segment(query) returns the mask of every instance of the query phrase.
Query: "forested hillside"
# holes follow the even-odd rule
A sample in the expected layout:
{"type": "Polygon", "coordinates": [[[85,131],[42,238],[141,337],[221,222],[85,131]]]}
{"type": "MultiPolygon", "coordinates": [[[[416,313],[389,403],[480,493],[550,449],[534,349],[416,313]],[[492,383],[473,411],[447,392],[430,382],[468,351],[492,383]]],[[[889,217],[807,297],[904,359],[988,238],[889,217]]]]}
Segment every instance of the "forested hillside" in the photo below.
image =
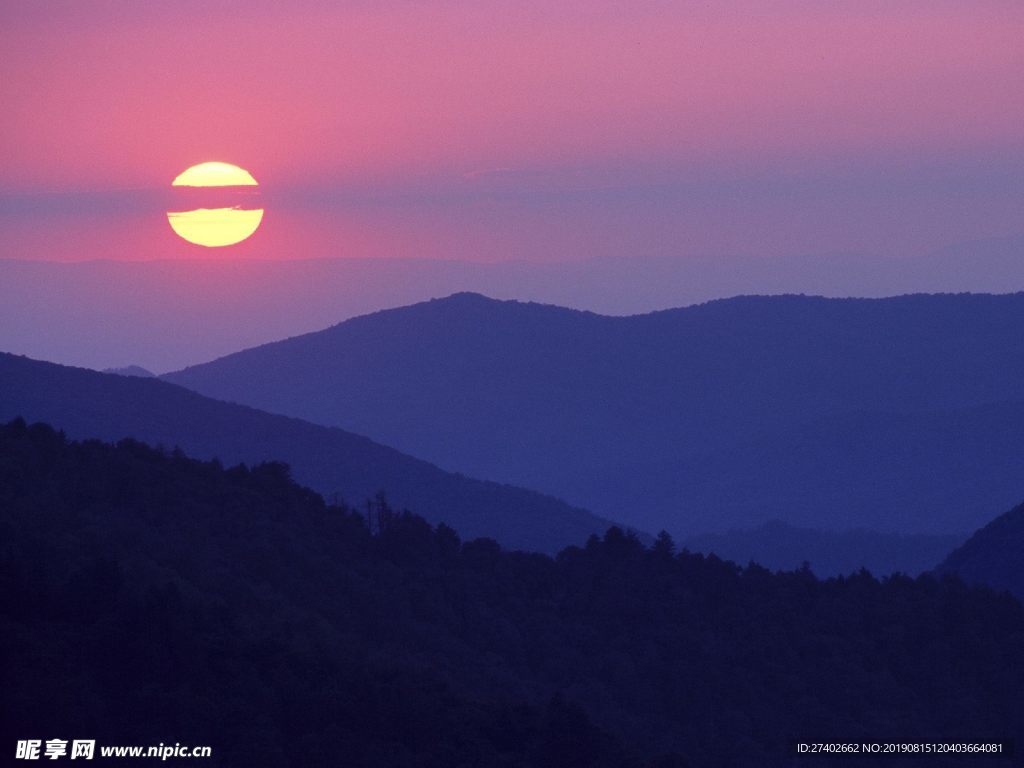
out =
{"type": "Polygon", "coordinates": [[[1024,609],[1017,600],[950,579],[876,579],[865,573],[821,582],[808,572],[779,573],[678,552],[665,536],[649,548],[615,528],[556,556],[504,552],[491,540],[462,541],[456,532],[374,502],[369,515],[332,505],[291,481],[284,464],[226,468],[130,441],[74,443],[45,425],[15,421],[0,429],[0,722],[11,739],[77,734],[118,743],[179,742],[214,746],[214,765],[493,766],[783,766],[789,740],[994,740],[1024,734],[1024,609]]]}

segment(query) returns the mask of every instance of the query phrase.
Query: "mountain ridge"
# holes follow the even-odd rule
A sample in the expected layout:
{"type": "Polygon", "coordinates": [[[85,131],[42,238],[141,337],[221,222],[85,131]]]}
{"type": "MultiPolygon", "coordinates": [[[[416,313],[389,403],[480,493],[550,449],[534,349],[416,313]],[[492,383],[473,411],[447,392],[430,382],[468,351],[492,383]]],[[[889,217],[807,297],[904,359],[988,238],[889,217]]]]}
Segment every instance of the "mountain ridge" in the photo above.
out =
{"type": "Polygon", "coordinates": [[[949,249],[911,260],[866,254],[810,253],[774,259],[707,255],[605,257],[544,263],[519,261],[493,262],[404,258],[192,259],[48,261],[0,258],[0,349],[100,369],[133,362],[160,373],[170,371],[269,341],[309,332],[377,309],[410,304],[464,289],[508,299],[519,298],[622,316],[693,304],[724,296],[793,294],[870,297],[963,290],[998,293],[1024,287],[1019,269],[1024,237],[956,244],[949,249]]]}
{"type": "Polygon", "coordinates": [[[569,543],[578,543],[613,524],[549,495],[446,472],[433,465],[359,435],[259,411],[243,405],[219,402],[165,381],[99,373],[0,353],[0,421],[19,417],[50,422],[74,437],[116,440],[127,437],[180,448],[201,458],[217,458],[230,463],[276,460],[289,462],[296,478],[328,496],[338,494],[357,505],[383,489],[395,506],[413,508],[433,522],[446,522],[466,537],[491,536],[509,547],[553,551],[569,543]]]}
{"type": "Polygon", "coordinates": [[[1021,739],[1024,704],[1024,607],[1013,597],[951,577],[875,578],[866,572],[820,581],[807,569],[777,573],[676,550],[668,536],[647,547],[616,528],[551,556],[504,551],[491,540],[463,541],[449,528],[375,505],[373,518],[301,487],[276,463],[229,468],[137,442],[72,441],[45,424],[0,423],[0,569],[4,697],[0,697],[0,734],[11,741],[29,734],[87,733],[101,744],[155,744],[169,732],[183,743],[214,745],[216,759],[229,766],[338,765],[395,767],[618,768],[782,768],[793,765],[792,736],[810,739],[839,727],[850,742],[897,741],[909,732],[922,742],[1021,739]]]}
{"type": "MultiPolygon", "coordinates": [[[[861,525],[882,530],[889,519],[901,523],[892,533],[951,533],[972,530],[1015,499],[1018,489],[997,475],[1024,444],[983,411],[1002,401],[1014,424],[1024,428],[1017,383],[1024,377],[1024,342],[1015,328],[1024,308],[1024,294],[919,294],[879,299],[834,299],[801,295],[740,297],[641,315],[613,317],[544,304],[494,300],[471,292],[346,320],[314,333],[253,348],[166,375],[166,379],[214,396],[360,432],[451,469],[544,490],[612,518],[616,509],[631,509],[629,523],[647,530],[667,529],[679,536],[755,526],[777,517],[798,526],[840,529],[861,525]],[[762,468],[802,452],[817,465],[801,497],[762,468]],[[952,432],[966,425],[971,445],[980,447],[982,480],[968,478],[952,432]],[[870,489],[892,487],[905,508],[898,510],[870,489]],[[733,508],[717,506],[723,491],[743,496],[733,508]],[[903,478],[885,462],[908,461],[903,478]],[[630,502],[642,493],[650,509],[638,510],[630,502]],[[916,495],[939,503],[934,514],[916,495]],[[999,442],[988,447],[985,437],[995,429],[999,442]],[[930,433],[943,436],[936,446],[926,442],[930,433]],[[808,442],[823,444],[817,455],[807,449],[808,442]],[[911,445],[922,447],[919,460],[910,453],[911,445]],[[866,437],[881,439],[877,452],[866,437]],[[907,423],[908,435],[893,427],[907,423]]],[[[783,470],[802,480],[808,473],[793,463],[783,470]]]]}

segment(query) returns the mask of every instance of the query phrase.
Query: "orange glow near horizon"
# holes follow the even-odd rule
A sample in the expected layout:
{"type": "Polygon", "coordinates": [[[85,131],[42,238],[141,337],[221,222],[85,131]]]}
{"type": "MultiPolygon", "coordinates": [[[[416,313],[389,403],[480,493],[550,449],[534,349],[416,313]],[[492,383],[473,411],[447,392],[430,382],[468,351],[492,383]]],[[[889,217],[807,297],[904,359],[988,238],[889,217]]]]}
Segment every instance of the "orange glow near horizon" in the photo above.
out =
{"type": "MultiPolygon", "coordinates": [[[[250,237],[260,225],[264,213],[264,209],[246,209],[239,206],[202,208],[179,212],[171,211],[167,213],[169,223],[176,234],[189,242],[206,247],[221,247],[236,244],[250,237]]],[[[257,186],[258,182],[249,172],[237,166],[221,162],[205,162],[188,168],[174,179],[171,186],[186,187],[220,187],[257,186]]]]}

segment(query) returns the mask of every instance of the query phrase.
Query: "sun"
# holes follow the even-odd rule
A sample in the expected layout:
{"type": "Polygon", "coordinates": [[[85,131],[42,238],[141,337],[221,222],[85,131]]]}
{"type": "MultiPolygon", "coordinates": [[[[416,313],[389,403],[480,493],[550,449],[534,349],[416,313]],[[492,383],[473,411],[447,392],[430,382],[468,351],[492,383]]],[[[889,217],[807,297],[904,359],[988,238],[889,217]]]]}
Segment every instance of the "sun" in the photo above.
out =
{"type": "MultiPolygon", "coordinates": [[[[254,189],[232,189],[258,187],[256,179],[246,170],[238,166],[218,161],[210,161],[191,166],[173,179],[172,187],[187,188],[219,188],[215,194],[207,193],[204,202],[238,202],[226,207],[203,207],[180,211],[168,211],[167,216],[172,229],[186,241],[206,247],[220,247],[236,244],[250,237],[259,228],[265,209],[244,207],[245,198],[253,196],[254,189]]],[[[196,192],[188,191],[189,198],[197,202],[204,199],[196,196],[196,192]]]]}
{"type": "Polygon", "coordinates": [[[232,164],[214,161],[201,163],[190,167],[177,176],[172,183],[172,186],[208,187],[213,186],[257,186],[258,182],[248,171],[232,164]]]}

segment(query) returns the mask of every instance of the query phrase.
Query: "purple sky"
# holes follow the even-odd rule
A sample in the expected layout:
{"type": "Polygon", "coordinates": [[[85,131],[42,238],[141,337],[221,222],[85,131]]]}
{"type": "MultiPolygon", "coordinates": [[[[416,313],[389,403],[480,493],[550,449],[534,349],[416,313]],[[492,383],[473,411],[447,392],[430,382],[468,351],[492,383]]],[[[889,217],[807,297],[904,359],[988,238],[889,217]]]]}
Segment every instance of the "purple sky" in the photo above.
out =
{"type": "Polygon", "coordinates": [[[561,2],[203,2],[8,2],[0,12],[5,75],[0,85],[6,115],[0,128],[0,223],[7,257],[34,259],[367,256],[544,261],[598,257],[787,256],[857,251],[878,258],[921,254],[958,241],[1018,234],[1024,229],[1024,4],[1013,0],[923,0],[662,2],[585,0],[561,2]],[[236,162],[259,178],[268,210],[263,226],[249,242],[220,251],[199,250],[174,236],[163,217],[168,182],[187,166],[210,158],[236,162]]]}

